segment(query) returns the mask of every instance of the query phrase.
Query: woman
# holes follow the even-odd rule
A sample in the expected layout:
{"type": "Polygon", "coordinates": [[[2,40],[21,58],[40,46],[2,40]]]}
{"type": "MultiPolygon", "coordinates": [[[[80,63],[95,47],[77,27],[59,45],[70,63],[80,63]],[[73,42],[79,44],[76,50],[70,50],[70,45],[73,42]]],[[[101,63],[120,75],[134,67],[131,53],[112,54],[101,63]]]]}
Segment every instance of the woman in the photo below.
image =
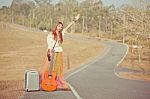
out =
{"type": "Polygon", "coordinates": [[[41,79],[45,78],[43,76],[45,71],[49,69],[50,63],[51,62],[49,58],[51,57],[52,53],[53,46],[54,48],[55,56],[55,60],[53,70],[54,71],[56,72],[56,76],[57,90],[70,90],[70,89],[67,84],[65,80],[64,81],[63,72],[63,58],[62,54],[63,50],[62,45],[64,40],[63,39],[64,34],[67,30],[70,27],[79,19],[80,15],[78,14],[75,18],[67,27],[63,29],[63,24],[62,22],[58,22],[58,24],[56,26],[55,30],[50,34],[48,34],[47,39],[48,46],[47,55],[45,59],[45,62],[40,71],[41,79]],[[55,48],[54,46],[55,45],[55,48]]]}

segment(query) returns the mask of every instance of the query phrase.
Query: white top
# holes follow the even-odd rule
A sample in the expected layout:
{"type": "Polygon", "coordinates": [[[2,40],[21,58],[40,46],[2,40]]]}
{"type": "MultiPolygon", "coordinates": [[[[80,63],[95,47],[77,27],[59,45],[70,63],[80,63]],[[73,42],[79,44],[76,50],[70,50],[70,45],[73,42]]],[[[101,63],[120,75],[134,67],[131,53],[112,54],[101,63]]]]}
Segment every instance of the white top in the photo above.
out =
{"type": "MultiPolygon", "coordinates": [[[[55,37],[52,35],[52,32],[50,32],[47,37],[47,39],[48,49],[52,49],[55,43],[56,42],[55,48],[54,46],[55,53],[56,52],[63,52],[62,44],[58,43],[58,40],[57,43],[53,38],[55,37]]],[[[62,35],[64,39],[65,30],[63,28],[62,35]]]]}

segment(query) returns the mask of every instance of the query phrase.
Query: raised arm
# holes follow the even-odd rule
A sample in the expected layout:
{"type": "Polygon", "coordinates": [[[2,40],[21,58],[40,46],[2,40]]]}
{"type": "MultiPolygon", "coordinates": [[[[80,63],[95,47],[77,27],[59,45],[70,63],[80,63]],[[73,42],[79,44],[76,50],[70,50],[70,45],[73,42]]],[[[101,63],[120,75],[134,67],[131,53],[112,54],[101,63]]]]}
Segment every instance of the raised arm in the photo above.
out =
{"type": "Polygon", "coordinates": [[[80,14],[78,14],[74,19],[71,23],[70,21],[70,24],[66,27],[64,29],[66,32],[76,21],[80,18],[80,14]]]}

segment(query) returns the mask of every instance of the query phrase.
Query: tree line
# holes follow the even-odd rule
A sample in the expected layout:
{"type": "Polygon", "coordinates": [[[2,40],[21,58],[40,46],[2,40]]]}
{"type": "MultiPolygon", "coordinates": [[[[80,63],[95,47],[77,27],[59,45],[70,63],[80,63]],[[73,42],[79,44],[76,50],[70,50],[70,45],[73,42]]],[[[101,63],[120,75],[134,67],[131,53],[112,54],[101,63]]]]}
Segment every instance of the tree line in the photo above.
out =
{"type": "Polygon", "coordinates": [[[66,25],[71,21],[73,20],[74,16],[80,13],[81,17],[79,21],[71,27],[71,29],[67,32],[71,32],[82,33],[89,36],[92,36],[99,37],[101,40],[104,36],[113,39],[120,38],[124,40],[129,36],[126,35],[135,35],[140,37],[140,35],[145,36],[150,36],[150,29],[149,31],[150,25],[149,26],[150,20],[150,4],[149,2],[138,0],[145,6],[137,8],[130,5],[122,5],[121,7],[117,8],[113,5],[108,6],[104,6],[103,2],[100,0],[85,0],[79,3],[77,0],[60,0],[60,2],[56,4],[53,4],[51,0],[36,0],[32,1],[20,0],[13,0],[13,2],[10,8],[4,7],[0,9],[0,21],[18,24],[30,27],[35,27],[40,29],[43,30],[45,29],[50,30],[54,29],[58,21],[61,21],[66,25]]]}

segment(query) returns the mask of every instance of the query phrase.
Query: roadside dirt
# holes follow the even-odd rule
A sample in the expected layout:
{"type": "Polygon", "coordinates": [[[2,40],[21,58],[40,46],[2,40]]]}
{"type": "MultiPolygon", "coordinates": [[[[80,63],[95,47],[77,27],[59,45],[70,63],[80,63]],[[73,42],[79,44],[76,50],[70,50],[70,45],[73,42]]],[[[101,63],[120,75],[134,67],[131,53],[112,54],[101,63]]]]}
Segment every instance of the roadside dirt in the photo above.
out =
{"type": "Polygon", "coordinates": [[[129,70],[129,72],[125,71],[120,71],[119,75],[123,78],[133,80],[148,81],[150,81],[150,49],[148,48],[143,48],[138,52],[138,50],[137,49],[133,49],[130,45],[129,51],[127,55],[124,60],[120,65],[121,68],[124,68],[129,70]],[[138,53],[140,52],[140,54],[139,54],[138,53]],[[140,59],[139,56],[139,55],[140,55],[140,59]]]}

